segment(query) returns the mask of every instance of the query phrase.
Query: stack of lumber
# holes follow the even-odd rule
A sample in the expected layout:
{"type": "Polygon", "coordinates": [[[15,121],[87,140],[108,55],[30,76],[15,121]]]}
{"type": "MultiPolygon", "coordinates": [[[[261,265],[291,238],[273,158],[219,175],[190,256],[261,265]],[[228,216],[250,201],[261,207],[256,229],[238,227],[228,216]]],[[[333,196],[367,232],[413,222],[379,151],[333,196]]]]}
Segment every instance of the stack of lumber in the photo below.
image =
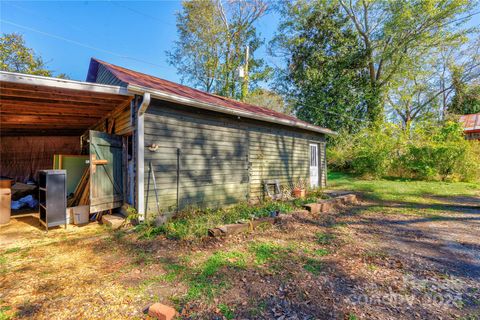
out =
{"type": "Polygon", "coordinates": [[[72,197],[68,200],[68,207],[83,205],[87,205],[89,204],[90,194],[90,182],[89,184],[90,176],[90,172],[89,168],[86,168],[74,192],[72,197]]]}

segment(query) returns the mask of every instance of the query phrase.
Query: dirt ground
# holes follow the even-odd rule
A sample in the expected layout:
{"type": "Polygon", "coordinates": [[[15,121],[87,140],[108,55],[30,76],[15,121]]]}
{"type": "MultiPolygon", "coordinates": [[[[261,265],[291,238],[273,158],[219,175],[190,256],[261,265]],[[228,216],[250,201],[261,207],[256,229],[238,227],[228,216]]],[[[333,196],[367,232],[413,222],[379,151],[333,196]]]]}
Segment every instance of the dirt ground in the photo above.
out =
{"type": "Polygon", "coordinates": [[[36,227],[34,220],[15,221],[9,226],[0,228],[0,319],[143,319],[142,308],[152,302],[159,301],[174,306],[182,318],[191,319],[474,319],[480,319],[480,197],[436,197],[431,204],[364,201],[355,206],[340,208],[334,213],[317,217],[298,216],[274,227],[265,227],[250,233],[224,239],[207,239],[194,244],[166,239],[161,236],[154,239],[140,239],[138,234],[127,231],[113,232],[94,224],[83,228],[55,229],[47,234],[36,227]]]}

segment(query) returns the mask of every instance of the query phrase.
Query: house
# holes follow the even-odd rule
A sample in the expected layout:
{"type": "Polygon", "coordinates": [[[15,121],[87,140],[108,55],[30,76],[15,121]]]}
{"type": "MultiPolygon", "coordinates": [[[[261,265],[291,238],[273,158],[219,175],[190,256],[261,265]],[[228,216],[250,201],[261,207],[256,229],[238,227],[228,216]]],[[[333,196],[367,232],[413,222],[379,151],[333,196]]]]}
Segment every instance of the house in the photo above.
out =
{"type": "Polygon", "coordinates": [[[477,114],[472,114],[462,115],[459,120],[459,121],[462,125],[464,129],[465,138],[468,140],[480,140],[480,113],[475,113],[477,114]]]}
{"type": "Polygon", "coordinates": [[[107,63],[96,59],[91,59],[86,82],[75,81],[3,72],[0,73],[1,131],[2,144],[0,169],[3,176],[12,176],[18,180],[33,176],[36,170],[50,168],[52,154],[89,154],[90,177],[90,211],[95,212],[120,207],[124,202],[134,205],[141,216],[170,208],[192,206],[222,206],[244,201],[259,201],[264,195],[264,182],[274,180],[287,188],[302,178],[313,188],[326,186],[326,161],[325,157],[326,135],[336,134],[328,129],[312,125],[285,114],[207,93],[185,86],[107,63]]]}

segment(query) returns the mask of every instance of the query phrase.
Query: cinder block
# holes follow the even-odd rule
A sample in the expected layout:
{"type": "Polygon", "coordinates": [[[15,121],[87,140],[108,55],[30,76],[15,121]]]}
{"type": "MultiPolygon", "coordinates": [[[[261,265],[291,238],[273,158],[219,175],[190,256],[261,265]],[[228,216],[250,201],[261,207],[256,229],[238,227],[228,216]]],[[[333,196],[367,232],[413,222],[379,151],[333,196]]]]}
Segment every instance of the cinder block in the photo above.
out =
{"type": "Polygon", "coordinates": [[[302,206],[310,212],[310,214],[314,214],[314,215],[319,213],[321,209],[321,204],[317,203],[311,203],[307,204],[303,205],[305,206],[302,206]]]}
{"type": "Polygon", "coordinates": [[[159,303],[153,303],[148,309],[148,315],[157,319],[162,320],[170,320],[174,318],[176,314],[176,310],[173,308],[169,306],[159,303]]]}

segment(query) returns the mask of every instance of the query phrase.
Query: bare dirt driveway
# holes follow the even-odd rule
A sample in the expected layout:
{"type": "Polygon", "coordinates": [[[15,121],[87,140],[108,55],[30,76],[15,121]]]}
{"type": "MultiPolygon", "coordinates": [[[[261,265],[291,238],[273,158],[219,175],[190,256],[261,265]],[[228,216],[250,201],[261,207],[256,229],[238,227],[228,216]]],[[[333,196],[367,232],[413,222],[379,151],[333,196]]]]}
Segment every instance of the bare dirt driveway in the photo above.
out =
{"type": "Polygon", "coordinates": [[[46,234],[31,223],[17,224],[16,233],[11,233],[12,227],[0,229],[0,319],[141,319],[145,317],[141,311],[146,304],[158,301],[173,305],[184,319],[471,319],[480,319],[480,202],[479,185],[396,181],[362,181],[343,176],[330,178],[331,188],[354,190],[363,200],[356,206],[344,207],[331,214],[319,216],[298,216],[282,224],[223,239],[200,239],[196,241],[169,240],[163,235],[148,238],[144,233],[120,231],[113,232],[97,225],[68,230],[56,229],[46,234]]]}

